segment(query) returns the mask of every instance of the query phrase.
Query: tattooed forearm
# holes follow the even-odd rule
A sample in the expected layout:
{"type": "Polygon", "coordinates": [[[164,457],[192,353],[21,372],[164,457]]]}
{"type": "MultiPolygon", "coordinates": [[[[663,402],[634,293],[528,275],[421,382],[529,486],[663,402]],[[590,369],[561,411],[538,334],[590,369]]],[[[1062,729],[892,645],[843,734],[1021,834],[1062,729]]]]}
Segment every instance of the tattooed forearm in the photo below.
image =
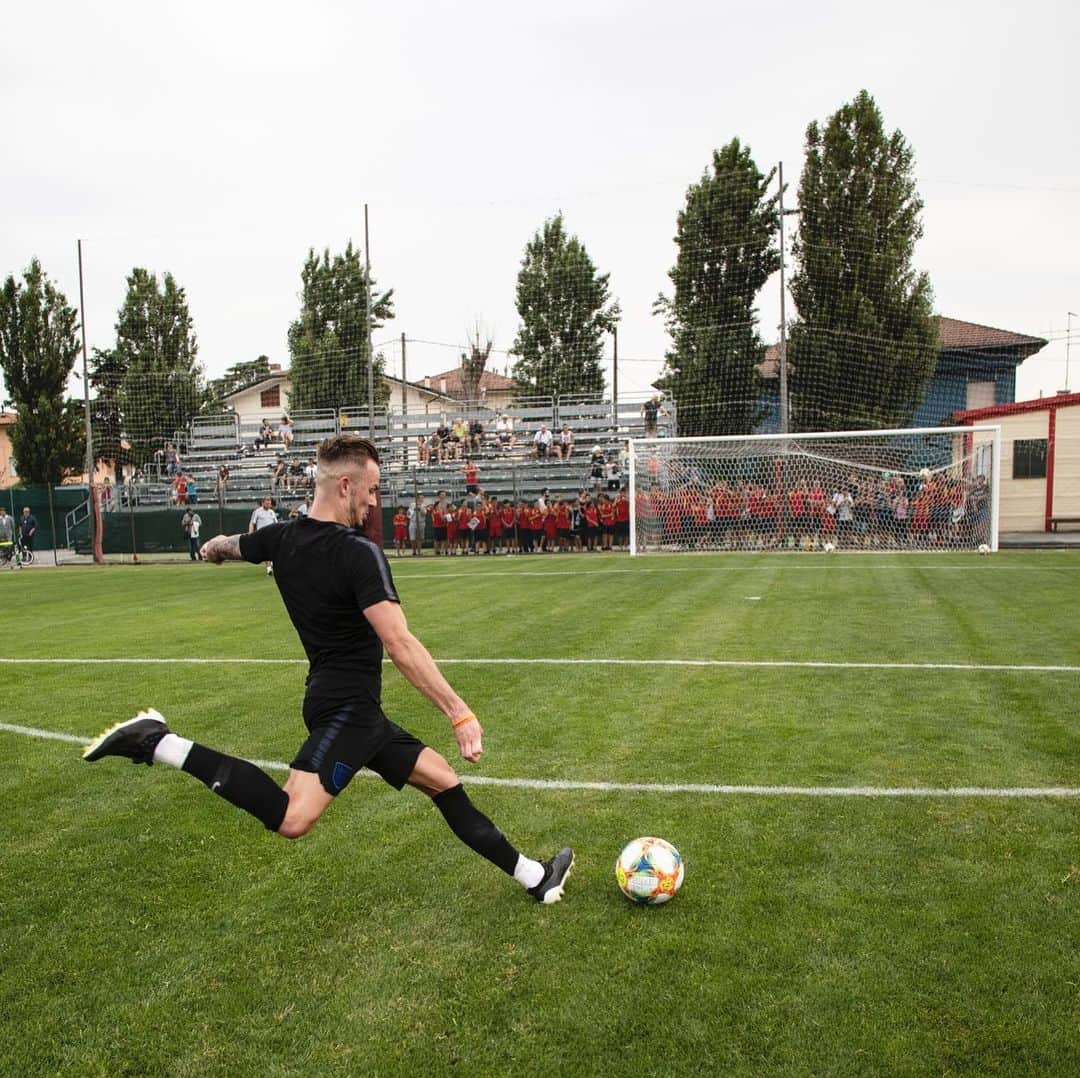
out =
{"type": "Polygon", "coordinates": [[[215,563],[220,563],[226,560],[242,560],[239,545],[240,535],[225,536],[219,535],[205,542],[201,549],[201,554],[204,560],[215,563]]]}

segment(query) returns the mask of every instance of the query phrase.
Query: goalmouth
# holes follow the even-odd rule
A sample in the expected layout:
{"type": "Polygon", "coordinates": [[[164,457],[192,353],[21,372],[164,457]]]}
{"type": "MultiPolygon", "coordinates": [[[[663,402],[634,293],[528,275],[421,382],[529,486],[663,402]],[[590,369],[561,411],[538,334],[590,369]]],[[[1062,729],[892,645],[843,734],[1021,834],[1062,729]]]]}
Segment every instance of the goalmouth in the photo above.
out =
{"type": "Polygon", "coordinates": [[[997,551],[998,543],[1001,427],[979,426],[702,437],[631,439],[629,447],[630,554],[667,551],[997,551]]]}

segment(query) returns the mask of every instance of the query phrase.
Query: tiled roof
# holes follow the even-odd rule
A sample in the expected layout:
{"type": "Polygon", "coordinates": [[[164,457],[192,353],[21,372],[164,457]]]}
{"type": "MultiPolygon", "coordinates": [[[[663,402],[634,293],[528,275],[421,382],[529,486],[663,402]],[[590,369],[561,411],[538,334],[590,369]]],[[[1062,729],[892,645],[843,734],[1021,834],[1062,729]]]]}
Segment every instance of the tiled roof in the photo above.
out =
{"type": "MultiPolygon", "coordinates": [[[[1012,350],[1021,361],[1042,349],[1048,342],[1044,339],[937,315],[938,327],[938,351],[965,351],[1012,350]]],[[[767,347],[762,363],[756,368],[762,378],[774,378],[778,376],[779,360],[779,346],[774,344],[767,347]]],[[[795,369],[789,358],[789,370],[795,369]]]]}
{"type": "MultiPolygon", "coordinates": [[[[445,392],[450,395],[460,395],[463,391],[462,369],[459,367],[442,373],[426,377],[422,380],[424,385],[434,389],[441,389],[442,382],[445,378],[445,392]]],[[[481,375],[480,387],[489,392],[509,391],[514,388],[513,379],[486,369],[481,375]]]]}

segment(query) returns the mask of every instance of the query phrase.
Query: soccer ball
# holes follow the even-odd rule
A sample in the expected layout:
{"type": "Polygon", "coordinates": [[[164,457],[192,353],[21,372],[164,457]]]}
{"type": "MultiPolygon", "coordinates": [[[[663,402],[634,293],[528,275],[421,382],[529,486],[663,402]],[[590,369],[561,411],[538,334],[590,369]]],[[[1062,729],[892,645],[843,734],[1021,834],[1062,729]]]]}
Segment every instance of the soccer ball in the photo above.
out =
{"type": "Polygon", "coordinates": [[[615,863],[615,874],[620,890],[633,902],[644,905],[658,905],[668,902],[681,887],[684,876],[684,863],[678,851],[667,841],[654,837],[641,837],[633,840],[624,847],[615,863]]]}
{"type": "Polygon", "coordinates": [[[931,471],[929,467],[924,467],[920,469],[919,475],[923,481],[929,480],[931,476],[931,471]]]}
{"type": "Polygon", "coordinates": [[[835,545],[831,542],[825,542],[823,545],[823,552],[830,553],[835,551],[835,545]]]}
{"type": "Polygon", "coordinates": [[[990,546],[984,543],[979,545],[978,549],[979,555],[988,555],[990,552],[990,546]]]}

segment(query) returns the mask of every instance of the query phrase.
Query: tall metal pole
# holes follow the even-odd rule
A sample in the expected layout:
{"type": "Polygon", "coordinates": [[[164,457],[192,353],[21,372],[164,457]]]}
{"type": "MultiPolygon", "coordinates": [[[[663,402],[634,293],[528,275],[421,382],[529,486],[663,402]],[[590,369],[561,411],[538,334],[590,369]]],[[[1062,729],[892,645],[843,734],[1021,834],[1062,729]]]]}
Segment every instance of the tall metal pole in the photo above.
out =
{"type": "Polygon", "coordinates": [[[783,193],[784,195],[783,162],[778,164],[779,188],[779,224],[780,246],[780,320],[779,363],[780,421],[780,434],[787,434],[789,430],[789,408],[787,378],[786,296],[786,262],[783,193]]]}
{"type": "Polygon", "coordinates": [[[82,378],[84,390],[84,405],[86,456],[86,468],[88,485],[92,490],[93,480],[93,466],[94,462],[91,427],[91,416],[89,398],[89,388],[87,364],[87,344],[81,239],[77,240],[82,348],[82,378]]]}
{"type": "Polygon", "coordinates": [[[1071,321],[1072,317],[1078,317],[1077,313],[1069,311],[1067,315],[1066,359],[1065,366],[1065,377],[1064,388],[1068,393],[1070,378],[1070,359],[1071,337],[1071,321]]]}
{"type": "Polygon", "coordinates": [[[372,344],[372,320],[370,254],[368,216],[368,206],[365,202],[364,209],[365,262],[365,301],[367,340],[368,364],[367,372],[368,394],[368,437],[374,437],[374,374],[372,344]]]}
{"type": "Polygon", "coordinates": [[[402,414],[403,446],[403,465],[408,468],[409,460],[409,450],[407,390],[406,345],[406,334],[402,331],[401,336],[401,392],[402,414]]]}
{"type": "Polygon", "coordinates": [[[612,394],[613,424],[617,430],[618,424],[618,334],[617,325],[612,327],[613,345],[613,361],[612,394]]]}

